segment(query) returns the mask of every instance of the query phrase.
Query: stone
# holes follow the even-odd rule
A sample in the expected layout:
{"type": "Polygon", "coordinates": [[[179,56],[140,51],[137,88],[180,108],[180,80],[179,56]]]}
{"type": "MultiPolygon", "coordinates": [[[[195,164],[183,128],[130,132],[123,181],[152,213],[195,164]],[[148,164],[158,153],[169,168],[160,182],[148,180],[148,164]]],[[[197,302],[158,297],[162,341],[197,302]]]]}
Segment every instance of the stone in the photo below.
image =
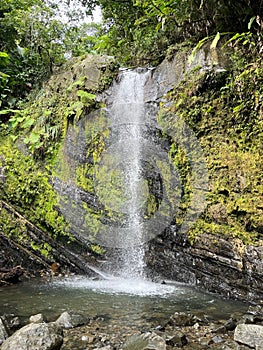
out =
{"type": "Polygon", "coordinates": [[[255,319],[254,315],[248,314],[243,315],[240,319],[239,319],[237,323],[240,324],[253,324],[255,323],[255,319]]]}
{"type": "Polygon", "coordinates": [[[218,336],[214,336],[211,340],[211,344],[214,343],[216,344],[221,343],[224,341],[223,338],[217,335],[218,336]]]}
{"type": "Polygon", "coordinates": [[[16,316],[12,318],[9,322],[9,328],[13,331],[14,331],[22,327],[21,321],[18,316],[16,316]]]}
{"type": "Polygon", "coordinates": [[[87,323],[88,321],[88,319],[80,315],[72,315],[67,312],[63,312],[60,316],[55,322],[58,325],[65,329],[68,329],[83,325],[87,323]]]}
{"type": "Polygon", "coordinates": [[[187,345],[188,341],[185,334],[179,331],[172,336],[167,338],[166,340],[166,344],[175,347],[182,347],[186,345],[187,345]]]}
{"type": "Polygon", "coordinates": [[[250,347],[255,348],[258,350],[263,350],[263,326],[259,325],[243,324],[239,324],[236,328],[234,334],[234,340],[239,343],[246,345],[250,347]]]}
{"type": "Polygon", "coordinates": [[[257,305],[255,306],[249,306],[248,310],[246,314],[246,315],[250,315],[253,316],[254,323],[255,322],[259,322],[263,321],[263,307],[261,305],[257,305]]]}
{"type": "Polygon", "coordinates": [[[166,350],[166,343],[164,339],[155,333],[148,332],[140,335],[134,335],[130,337],[124,345],[123,350],[166,350]]]}
{"type": "Polygon", "coordinates": [[[2,344],[4,340],[8,338],[8,334],[7,329],[1,317],[0,318],[0,345],[2,344]]]}
{"type": "Polygon", "coordinates": [[[237,323],[232,317],[227,321],[225,322],[227,323],[223,323],[225,324],[221,326],[217,328],[216,328],[211,332],[216,333],[225,333],[229,331],[233,331],[236,327],[237,323]]]}
{"type": "Polygon", "coordinates": [[[42,323],[34,324],[36,323],[29,324],[25,326],[17,331],[10,337],[4,341],[2,345],[1,350],[12,350],[16,349],[23,350],[58,350],[62,344],[63,340],[62,334],[62,330],[56,324],[52,322],[53,323],[42,323]]]}
{"type": "Polygon", "coordinates": [[[244,246],[236,239],[226,239],[221,235],[214,235],[206,233],[197,237],[193,245],[189,246],[182,241],[181,235],[165,236],[165,234],[157,238],[163,241],[160,243],[155,241],[150,243],[150,249],[147,258],[147,267],[152,275],[156,270],[163,278],[175,280],[186,283],[197,284],[209,291],[218,293],[225,296],[257,303],[261,303],[263,296],[262,284],[263,268],[263,247],[254,247],[244,246]],[[158,252],[161,243],[162,253],[158,252]]]}
{"type": "Polygon", "coordinates": [[[170,318],[168,322],[169,325],[182,327],[187,326],[193,326],[196,322],[197,321],[196,316],[193,315],[193,314],[182,312],[175,312],[170,318]]]}
{"type": "Polygon", "coordinates": [[[44,317],[40,312],[39,314],[33,315],[29,318],[29,322],[32,323],[40,323],[44,322],[44,317]]]}
{"type": "Polygon", "coordinates": [[[224,325],[224,327],[226,330],[227,331],[233,331],[236,327],[237,324],[234,319],[230,318],[224,325]]]}
{"type": "Polygon", "coordinates": [[[159,332],[164,332],[165,331],[165,327],[161,325],[159,325],[154,329],[159,332]]]}

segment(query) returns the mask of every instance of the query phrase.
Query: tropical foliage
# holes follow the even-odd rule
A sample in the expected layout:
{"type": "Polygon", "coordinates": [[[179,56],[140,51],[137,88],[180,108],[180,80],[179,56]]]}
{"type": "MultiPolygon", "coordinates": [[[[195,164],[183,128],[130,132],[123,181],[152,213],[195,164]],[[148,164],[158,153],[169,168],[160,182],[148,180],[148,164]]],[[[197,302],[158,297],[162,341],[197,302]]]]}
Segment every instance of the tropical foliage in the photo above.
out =
{"type": "Polygon", "coordinates": [[[2,117],[9,114],[8,112],[35,87],[45,80],[69,57],[83,54],[92,50],[93,48],[97,30],[96,25],[91,25],[84,23],[80,24],[81,16],[81,12],[72,11],[65,13],[68,6],[64,5],[64,14],[59,13],[63,7],[54,1],[30,0],[3,0],[0,4],[0,105],[3,110],[2,117]]]}
{"type": "Polygon", "coordinates": [[[83,4],[90,8],[99,5],[102,9],[104,20],[104,35],[101,36],[97,48],[103,52],[107,52],[116,56],[123,62],[135,64],[155,63],[160,61],[165,55],[166,50],[169,46],[186,40],[190,38],[192,42],[197,42],[202,38],[206,36],[216,35],[217,32],[228,32],[230,37],[238,33],[247,32],[248,26],[262,48],[262,18],[263,4],[262,0],[248,1],[250,0],[242,0],[237,2],[233,2],[225,0],[221,1],[207,0],[131,0],[121,1],[115,0],[111,1],[103,0],[82,0],[83,4]]]}

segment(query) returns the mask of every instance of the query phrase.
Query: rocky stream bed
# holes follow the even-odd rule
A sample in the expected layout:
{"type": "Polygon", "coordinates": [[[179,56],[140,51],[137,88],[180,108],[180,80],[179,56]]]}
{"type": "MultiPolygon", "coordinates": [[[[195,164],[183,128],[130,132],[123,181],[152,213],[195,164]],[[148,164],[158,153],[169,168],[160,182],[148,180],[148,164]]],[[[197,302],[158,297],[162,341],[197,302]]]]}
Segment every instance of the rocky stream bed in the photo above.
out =
{"type": "Polygon", "coordinates": [[[25,350],[87,350],[92,349],[115,350],[119,349],[134,350],[158,350],[182,348],[186,350],[211,349],[240,350],[250,349],[263,350],[263,307],[250,305],[246,313],[235,313],[229,319],[213,320],[204,313],[196,314],[185,312],[176,312],[163,323],[151,328],[126,326],[110,319],[107,315],[99,315],[92,317],[71,314],[64,312],[55,320],[46,320],[43,314],[32,315],[25,323],[14,315],[2,315],[0,319],[0,332],[1,350],[12,350],[16,349],[25,350]]]}

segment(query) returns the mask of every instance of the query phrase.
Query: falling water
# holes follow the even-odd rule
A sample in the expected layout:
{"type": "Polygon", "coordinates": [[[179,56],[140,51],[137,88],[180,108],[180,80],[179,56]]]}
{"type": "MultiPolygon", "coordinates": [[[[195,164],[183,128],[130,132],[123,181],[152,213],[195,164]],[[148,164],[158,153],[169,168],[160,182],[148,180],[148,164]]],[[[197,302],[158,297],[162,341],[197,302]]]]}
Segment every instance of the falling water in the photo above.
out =
{"type": "Polygon", "coordinates": [[[119,239],[124,240],[126,244],[121,244],[127,248],[122,249],[119,274],[123,277],[143,277],[144,263],[143,230],[143,222],[141,212],[145,190],[145,184],[141,174],[141,152],[142,126],[145,121],[144,86],[147,74],[147,71],[130,70],[126,70],[121,73],[121,81],[115,87],[114,101],[110,111],[112,120],[112,127],[119,130],[118,140],[117,145],[119,161],[121,164],[125,187],[124,196],[125,198],[122,210],[126,214],[126,218],[125,227],[126,225],[125,235],[119,235],[119,239]]]}

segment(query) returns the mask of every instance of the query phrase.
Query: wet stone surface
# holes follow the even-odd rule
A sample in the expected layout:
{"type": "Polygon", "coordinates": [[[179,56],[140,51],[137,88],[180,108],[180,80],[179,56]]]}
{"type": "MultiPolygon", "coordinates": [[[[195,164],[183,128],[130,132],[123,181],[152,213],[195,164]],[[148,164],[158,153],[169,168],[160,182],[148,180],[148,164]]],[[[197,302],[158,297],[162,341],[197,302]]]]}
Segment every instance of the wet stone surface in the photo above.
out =
{"type": "MultiPolygon", "coordinates": [[[[177,322],[181,324],[180,327],[171,321],[174,315],[171,318],[166,324],[153,327],[151,329],[125,326],[115,321],[112,321],[100,319],[92,320],[88,325],[68,330],[64,330],[64,341],[61,350],[77,350],[106,349],[113,350],[126,349],[141,350],[148,349],[142,342],[140,346],[129,347],[131,337],[136,336],[135,340],[149,332],[162,338],[165,342],[167,350],[171,350],[177,348],[182,348],[186,350],[211,349],[240,350],[257,349],[251,344],[244,344],[234,341],[234,334],[237,323],[242,321],[244,315],[237,317],[233,316],[230,320],[209,321],[187,313],[181,313],[181,321],[177,315],[177,322]],[[185,321],[190,318],[194,319],[196,323],[190,325],[185,321]]],[[[258,326],[263,328],[263,323],[260,321],[258,326]]]]}

